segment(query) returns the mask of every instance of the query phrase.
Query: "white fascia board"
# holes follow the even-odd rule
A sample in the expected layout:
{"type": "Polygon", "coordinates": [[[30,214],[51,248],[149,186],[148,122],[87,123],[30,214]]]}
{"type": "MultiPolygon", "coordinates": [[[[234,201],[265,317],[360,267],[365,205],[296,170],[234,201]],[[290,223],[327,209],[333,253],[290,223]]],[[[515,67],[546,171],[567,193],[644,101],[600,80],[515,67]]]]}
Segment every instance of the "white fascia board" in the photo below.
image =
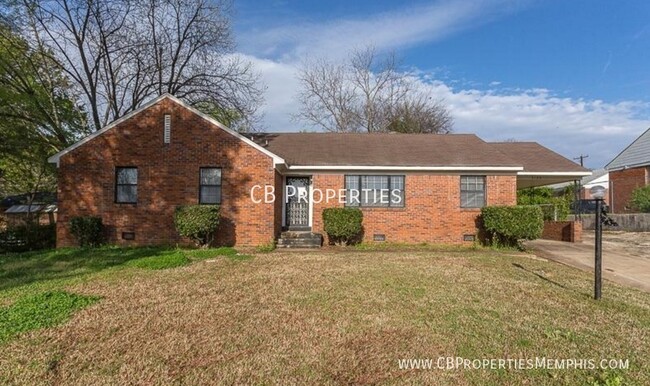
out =
{"type": "Polygon", "coordinates": [[[334,165],[330,166],[318,166],[288,165],[286,169],[290,171],[313,170],[317,171],[320,170],[344,170],[377,171],[482,171],[515,172],[523,170],[523,167],[499,166],[470,167],[456,166],[372,166],[365,166],[343,165],[338,166],[334,165]]]}
{"type": "Polygon", "coordinates": [[[250,139],[231,129],[209,116],[203,113],[170,94],[164,94],[147,103],[135,110],[112,122],[103,128],[93,133],[82,139],[65,149],[47,159],[49,163],[55,163],[59,166],[60,157],[80,146],[88,142],[123,122],[131,118],[155,104],[166,98],[171,100],[218,127],[229,134],[234,136],[273,159],[274,166],[284,163],[284,160],[280,157],[264,148],[250,139]]]}
{"type": "Polygon", "coordinates": [[[592,172],[588,171],[582,172],[527,172],[524,171],[516,173],[521,176],[561,176],[582,177],[592,175],[592,172]]]}

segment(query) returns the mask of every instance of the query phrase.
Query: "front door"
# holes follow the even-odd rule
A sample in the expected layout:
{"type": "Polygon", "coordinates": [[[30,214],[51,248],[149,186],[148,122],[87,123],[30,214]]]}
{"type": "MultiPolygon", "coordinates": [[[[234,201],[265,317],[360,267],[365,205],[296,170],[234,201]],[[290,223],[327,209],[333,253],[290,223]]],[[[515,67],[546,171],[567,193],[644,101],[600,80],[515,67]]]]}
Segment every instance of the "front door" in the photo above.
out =
{"type": "Polygon", "coordinates": [[[290,229],[300,229],[309,228],[309,210],[310,206],[309,201],[309,188],[311,180],[310,177],[286,177],[285,198],[285,225],[290,229]]]}

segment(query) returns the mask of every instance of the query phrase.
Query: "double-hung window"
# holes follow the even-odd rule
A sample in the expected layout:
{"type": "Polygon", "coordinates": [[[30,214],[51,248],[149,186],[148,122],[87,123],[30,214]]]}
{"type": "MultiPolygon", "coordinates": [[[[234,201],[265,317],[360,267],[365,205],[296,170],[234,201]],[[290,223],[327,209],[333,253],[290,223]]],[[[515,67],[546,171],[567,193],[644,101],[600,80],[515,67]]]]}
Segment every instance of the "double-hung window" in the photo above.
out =
{"type": "Polygon", "coordinates": [[[137,167],[116,167],[116,175],[115,202],[120,203],[137,203],[138,189],[138,171],[137,167]]]}
{"type": "Polygon", "coordinates": [[[221,204],[221,169],[219,168],[204,167],[200,169],[200,181],[199,204],[221,204]]]}
{"type": "Polygon", "coordinates": [[[404,207],[404,200],[405,196],[404,191],[404,176],[378,175],[347,175],[345,178],[346,200],[346,206],[357,207],[404,207]]]}
{"type": "Polygon", "coordinates": [[[461,202],[460,204],[461,208],[480,208],[484,206],[486,201],[485,176],[461,176],[461,183],[460,190],[461,202]]]}

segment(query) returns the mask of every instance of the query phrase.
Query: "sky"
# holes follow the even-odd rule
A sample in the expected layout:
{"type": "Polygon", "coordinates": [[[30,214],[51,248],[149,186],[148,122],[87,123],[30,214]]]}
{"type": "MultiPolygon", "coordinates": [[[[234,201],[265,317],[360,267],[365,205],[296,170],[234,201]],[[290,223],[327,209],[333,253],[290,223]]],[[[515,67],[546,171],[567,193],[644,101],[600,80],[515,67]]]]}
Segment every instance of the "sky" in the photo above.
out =
{"type": "Polygon", "coordinates": [[[234,3],[234,33],[238,53],[252,62],[266,86],[265,103],[262,110],[265,131],[295,131],[316,129],[291,117],[299,107],[297,72],[304,61],[319,58],[342,60],[354,49],[372,46],[380,53],[397,52],[404,70],[418,75],[419,86],[444,102],[454,119],[454,133],[474,133],[488,141],[536,141],[570,159],[585,154],[585,167],[601,168],[650,126],[650,1],[563,0],[389,1],[385,0],[327,1],[239,0],[234,3]]]}

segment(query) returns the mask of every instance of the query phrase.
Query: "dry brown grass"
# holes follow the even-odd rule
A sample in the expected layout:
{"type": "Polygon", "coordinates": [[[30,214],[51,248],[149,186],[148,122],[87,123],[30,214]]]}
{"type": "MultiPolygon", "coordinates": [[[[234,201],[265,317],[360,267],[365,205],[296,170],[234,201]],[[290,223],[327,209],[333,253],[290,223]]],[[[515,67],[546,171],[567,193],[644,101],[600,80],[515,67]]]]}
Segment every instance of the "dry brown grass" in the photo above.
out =
{"type": "Polygon", "coordinates": [[[487,357],[628,358],[633,368],[618,373],[627,384],[650,384],[650,295],[606,282],[603,302],[590,300],[591,283],[588,275],[554,263],[489,252],[429,252],[275,253],[259,255],[247,261],[233,261],[222,258],[164,271],[127,270],[66,287],[73,292],[102,296],[100,303],[79,312],[68,323],[55,328],[28,333],[0,348],[0,382],[23,384],[371,384],[581,384],[604,374],[600,371],[572,370],[494,371],[399,370],[397,360],[403,358],[436,358],[440,356],[487,357]]]}

